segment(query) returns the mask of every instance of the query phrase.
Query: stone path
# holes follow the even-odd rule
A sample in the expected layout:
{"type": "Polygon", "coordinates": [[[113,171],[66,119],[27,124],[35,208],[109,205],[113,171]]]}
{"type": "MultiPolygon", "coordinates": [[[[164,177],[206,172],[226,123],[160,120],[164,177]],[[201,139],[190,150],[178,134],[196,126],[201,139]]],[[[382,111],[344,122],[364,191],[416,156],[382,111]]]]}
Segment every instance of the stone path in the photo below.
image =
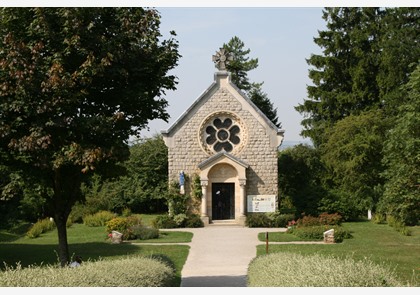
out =
{"type": "MultiPolygon", "coordinates": [[[[188,257],[181,273],[182,278],[181,283],[181,287],[247,287],[247,269],[250,262],[256,255],[256,246],[265,243],[258,240],[258,233],[265,232],[273,232],[286,231],[286,229],[280,228],[252,228],[230,225],[211,225],[203,228],[183,229],[171,229],[173,230],[193,232],[193,236],[188,257]]],[[[295,242],[298,244],[309,243],[307,242],[295,242]]],[[[274,242],[269,244],[279,244],[274,242]]]]}

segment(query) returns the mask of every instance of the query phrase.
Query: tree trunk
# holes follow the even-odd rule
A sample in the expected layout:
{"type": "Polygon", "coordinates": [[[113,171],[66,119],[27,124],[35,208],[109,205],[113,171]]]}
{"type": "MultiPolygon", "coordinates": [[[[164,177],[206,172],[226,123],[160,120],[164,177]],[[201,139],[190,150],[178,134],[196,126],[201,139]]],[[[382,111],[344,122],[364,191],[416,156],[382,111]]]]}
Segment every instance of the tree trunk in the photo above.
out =
{"type": "Polygon", "coordinates": [[[55,215],[55,221],[57,228],[58,235],[59,249],[58,250],[60,263],[62,267],[66,266],[70,262],[70,258],[68,246],[67,235],[67,228],[66,224],[68,216],[67,214],[61,214],[58,211],[55,215]]]}
{"type": "Polygon", "coordinates": [[[54,170],[54,185],[53,214],[57,228],[59,246],[58,250],[59,258],[62,267],[66,266],[70,262],[70,258],[67,237],[67,220],[72,208],[75,203],[81,196],[80,185],[81,187],[81,181],[80,170],[75,167],[63,167],[54,170]]]}

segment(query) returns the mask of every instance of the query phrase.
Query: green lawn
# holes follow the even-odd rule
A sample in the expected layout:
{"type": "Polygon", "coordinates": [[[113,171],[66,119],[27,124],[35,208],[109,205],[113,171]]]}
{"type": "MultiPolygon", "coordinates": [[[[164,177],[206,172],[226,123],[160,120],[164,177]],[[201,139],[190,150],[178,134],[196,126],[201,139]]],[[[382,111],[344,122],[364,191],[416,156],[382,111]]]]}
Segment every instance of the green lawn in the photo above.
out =
{"type": "MultiPolygon", "coordinates": [[[[316,253],[341,257],[351,256],[355,259],[363,259],[368,258],[379,264],[385,264],[394,268],[401,281],[408,281],[413,286],[420,286],[420,226],[410,228],[412,236],[404,236],[387,225],[380,225],[369,222],[356,222],[352,223],[344,223],[343,227],[351,231],[353,238],[345,240],[341,243],[330,245],[281,245],[269,244],[269,253],[276,252],[293,252],[308,255],[316,253]]],[[[173,286],[179,286],[181,278],[181,270],[187,258],[189,250],[189,245],[150,245],[142,244],[146,241],[131,241],[120,244],[111,244],[103,227],[90,227],[80,224],[74,224],[68,230],[68,238],[70,254],[80,255],[86,260],[95,260],[99,258],[112,259],[130,255],[155,255],[170,260],[176,269],[177,280],[173,286]]],[[[11,266],[20,261],[23,266],[34,264],[52,264],[58,262],[57,255],[58,242],[56,230],[46,233],[35,239],[29,239],[24,234],[27,228],[23,227],[12,232],[0,231],[0,268],[4,267],[2,260],[11,266]]],[[[160,230],[160,238],[147,241],[153,243],[183,243],[192,241],[192,233],[186,232],[160,230]]],[[[295,241],[299,239],[290,234],[280,233],[269,233],[269,241],[295,241]]],[[[265,244],[257,247],[257,255],[264,255],[266,251],[265,244]]],[[[265,241],[265,233],[258,234],[261,241],[265,241]]]]}
{"type": "MultiPolygon", "coordinates": [[[[387,225],[377,224],[369,222],[353,222],[349,223],[344,223],[342,226],[351,231],[353,238],[344,240],[343,242],[332,245],[282,245],[270,244],[270,242],[279,241],[298,241],[299,239],[287,233],[269,233],[269,253],[276,252],[293,252],[308,255],[316,253],[341,257],[351,256],[355,259],[363,259],[368,258],[379,264],[384,264],[389,266],[394,269],[403,282],[409,282],[411,285],[420,286],[420,226],[410,227],[412,234],[411,236],[404,236],[387,225]]],[[[264,255],[266,252],[266,245],[260,245],[257,249],[257,255],[264,255]]],[[[263,233],[258,236],[261,241],[265,241],[265,236],[263,233]]]]}
{"type": "MultiPolygon", "coordinates": [[[[113,259],[130,255],[148,255],[159,257],[170,262],[176,268],[176,280],[173,286],[179,286],[181,281],[181,271],[189,252],[189,245],[144,245],[137,243],[140,241],[130,241],[119,244],[111,244],[108,238],[104,227],[88,227],[82,224],[74,224],[67,230],[70,254],[81,255],[84,260],[113,259]]],[[[57,230],[42,234],[39,238],[31,239],[21,234],[13,234],[2,231],[0,234],[0,262],[4,262],[9,265],[15,265],[18,261],[24,266],[35,264],[53,264],[58,263],[57,250],[58,252],[58,243],[57,230]]],[[[176,243],[191,242],[192,234],[188,232],[161,231],[160,238],[151,240],[149,242],[168,243],[176,243]]],[[[1,263],[0,268],[4,268],[3,263],[1,263]]]]}

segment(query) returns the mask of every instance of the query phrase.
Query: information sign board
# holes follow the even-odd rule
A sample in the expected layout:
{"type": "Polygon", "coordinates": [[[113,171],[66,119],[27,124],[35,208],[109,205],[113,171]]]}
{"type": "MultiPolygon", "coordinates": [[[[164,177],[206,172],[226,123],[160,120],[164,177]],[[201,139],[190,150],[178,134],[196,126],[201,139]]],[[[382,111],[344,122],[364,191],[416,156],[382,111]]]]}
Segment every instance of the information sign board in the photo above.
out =
{"type": "Polygon", "coordinates": [[[247,198],[247,211],[250,212],[275,212],[276,202],[276,196],[274,195],[248,195],[247,198]]]}

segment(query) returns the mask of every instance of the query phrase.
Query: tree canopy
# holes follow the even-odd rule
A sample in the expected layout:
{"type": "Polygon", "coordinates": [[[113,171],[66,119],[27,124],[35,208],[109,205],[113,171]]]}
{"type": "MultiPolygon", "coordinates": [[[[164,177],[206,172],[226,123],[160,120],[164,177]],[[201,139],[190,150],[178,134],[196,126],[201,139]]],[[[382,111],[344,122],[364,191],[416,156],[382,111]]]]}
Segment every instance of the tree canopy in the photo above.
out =
{"type": "Polygon", "coordinates": [[[409,82],[404,87],[408,93],[406,101],[400,105],[398,109],[401,114],[396,120],[394,126],[387,131],[387,140],[384,147],[384,157],[382,161],[386,168],[382,174],[387,181],[385,187],[384,196],[379,205],[379,210],[385,214],[392,215],[405,224],[415,225],[419,222],[420,212],[420,130],[420,64],[412,74],[409,82]]]}
{"type": "Polygon", "coordinates": [[[0,153],[2,164],[16,168],[25,177],[49,189],[47,213],[53,216],[58,228],[60,260],[63,266],[69,259],[66,231],[66,221],[73,204],[82,198],[80,190],[81,184],[92,171],[99,173],[114,170],[113,167],[129,156],[128,139],[147,126],[149,121],[156,118],[167,120],[169,116],[166,112],[167,102],[164,98],[165,90],[176,89],[177,78],[167,73],[178,64],[178,42],[174,39],[175,33],[167,40],[163,40],[159,30],[160,16],[156,9],[133,8],[1,8],[0,13],[0,32],[2,40],[0,44],[0,153]]]}
{"type": "MultiPolygon", "coordinates": [[[[420,49],[418,45],[420,32],[419,16],[420,10],[414,7],[380,8],[376,7],[336,7],[324,9],[323,18],[327,23],[327,29],[320,32],[314,41],[322,50],[322,54],[313,54],[307,60],[309,67],[309,77],[313,83],[307,87],[307,98],[295,108],[305,117],[301,122],[303,128],[302,135],[310,138],[320,153],[322,162],[327,170],[324,181],[329,192],[331,203],[338,200],[356,212],[362,212],[370,207],[394,216],[403,222],[412,221],[412,215],[406,213],[419,203],[411,197],[418,191],[413,190],[411,175],[401,171],[413,168],[406,161],[396,156],[396,146],[408,144],[412,147],[417,135],[409,128],[413,122],[410,115],[415,106],[412,98],[416,95],[410,87],[402,87],[408,83],[410,75],[419,63],[420,49]],[[398,185],[407,184],[404,190],[397,190],[398,185]],[[383,204],[396,210],[385,210],[383,204]]],[[[406,147],[403,151],[416,158],[406,147]]],[[[328,208],[328,203],[324,202],[321,207],[328,208]]]]}
{"type": "Polygon", "coordinates": [[[408,75],[413,69],[413,63],[417,63],[420,52],[418,44],[420,28],[418,22],[420,11],[416,8],[384,8],[367,7],[361,8],[343,7],[341,8],[325,8],[323,18],[327,23],[327,30],[319,32],[319,36],[314,38],[314,42],[323,50],[322,54],[314,54],[306,61],[310,65],[309,76],[314,84],[307,87],[308,98],[295,109],[305,116],[301,123],[304,128],[302,135],[311,138],[316,146],[327,140],[324,131],[338,121],[350,115],[356,115],[371,109],[385,108],[387,112],[392,113],[396,104],[404,97],[400,90],[400,86],[408,82],[408,75]]]}

